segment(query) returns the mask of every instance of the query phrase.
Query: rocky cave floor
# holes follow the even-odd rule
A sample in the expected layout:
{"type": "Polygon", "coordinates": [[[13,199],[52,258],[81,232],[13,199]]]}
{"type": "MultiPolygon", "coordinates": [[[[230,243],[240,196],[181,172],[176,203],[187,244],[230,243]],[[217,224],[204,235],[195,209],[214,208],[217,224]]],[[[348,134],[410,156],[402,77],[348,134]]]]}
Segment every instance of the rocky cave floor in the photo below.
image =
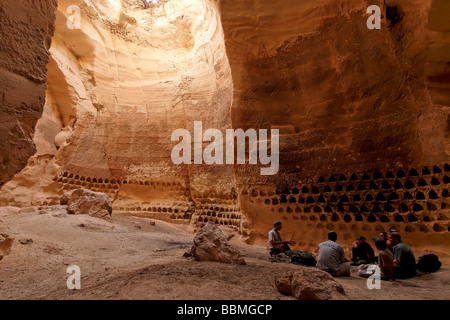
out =
{"type": "MultiPolygon", "coordinates": [[[[262,246],[250,246],[233,237],[230,242],[237,246],[247,261],[247,265],[233,265],[210,262],[197,262],[182,257],[192,244],[195,234],[186,226],[157,221],[152,226],[152,220],[114,214],[110,222],[84,215],[70,215],[30,208],[19,213],[2,215],[2,219],[8,224],[15,239],[10,254],[0,262],[0,299],[216,299],[220,300],[279,299],[293,299],[278,292],[275,286],[274,276],[299,267],[291,264],[270,262],[266,248],[262,246]],[[65,284],[69,275],[65,272],[69,265],[78,265],[81,271],[81,290],[69,290],[65,284]]],[[[366,286],[366,280],[357,276],[357,268],[353,266],[351,277],[336,279],[343,285],[348,299],[450,299],[450,266],[443,266],[439,272],[401,281],[403,285],[399,286],[383,281],[380,290],[369,290],[366,286]]]]}

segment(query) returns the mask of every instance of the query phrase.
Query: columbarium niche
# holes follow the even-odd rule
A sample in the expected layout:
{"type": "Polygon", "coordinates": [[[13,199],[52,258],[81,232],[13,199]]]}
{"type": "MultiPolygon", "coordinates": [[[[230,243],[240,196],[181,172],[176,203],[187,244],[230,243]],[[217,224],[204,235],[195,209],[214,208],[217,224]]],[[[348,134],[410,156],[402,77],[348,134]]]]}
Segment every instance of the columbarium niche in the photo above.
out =
{"type": "MultiPolygon", "coordinates": [[[[298,202],[296,211],[292,212],[288,204],[280,200],[286,196],[282,194],[274,196],[259,212],[261,217],[267,220],[281,220],[293,236],[307,237],[322,234],[318,229],[331,230],[351,230],[342,234],[345,240],[351,240],[362,234],[370,237],[380,232],[394,229],[404,234],[406,238],[413,236],[424,240],[431,231],[438,237],[447,237],[450,224],[448,217],[449,204],[448,191],[449,182],[444,183],[444,178],[448,173],[447,164],[435,165],[437,174],[413,168],[408,171],[404,169],[399,169],[399,173],[395,178],[386,173],[373,173],[367,172],[358,174],[361,179],[346,182],[333,179],[311,179],[311,184],[300,184],[288,186],[285,190],[305,190],[302,194],[304,200],[298,202]],[[353,181],[367,187],[377,179],[395,179],[403,186],[380,189],[363,188],[356,190],[347,188],[353,181]],[[310,221],[333,222],[333,227],[324,223],[312,229],[303,223],[303,216],[301,212],[310,214],[310,221]],[[328,192],[329,188],[334,189],[338,184],[343,187],[340,191],[328,192]],[[293,215],[289,217],[280,214],[286,211],[293,215]],[[433,180],[441,182],[437,184],[428,183],[433,180]],[[362,180],[363,177],[370,177],[370,180],[362,180]],[[296,227],[296,231],[291,231],[292,226],[296,227]],[[418,181],[425,181],[425,184],[419,184],[418,181]],[[312,181],[323,181],[316,184],[312,181]],[[320,193],[312,192],[313,188],[320,193]],[[267,214],[262,215],[266,210],[267,214]]],[[[248,202],[248,197],[244,191],[240,203],[248,202]]]]}

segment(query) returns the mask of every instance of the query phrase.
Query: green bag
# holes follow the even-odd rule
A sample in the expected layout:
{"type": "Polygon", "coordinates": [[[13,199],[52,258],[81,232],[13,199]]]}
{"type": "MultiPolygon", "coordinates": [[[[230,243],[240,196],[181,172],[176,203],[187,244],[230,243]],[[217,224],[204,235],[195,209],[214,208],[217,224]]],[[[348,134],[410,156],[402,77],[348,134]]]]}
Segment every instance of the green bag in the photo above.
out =
{"type": "Polygon", "coordinates": [[[304,251],[294,250],[290,250],[285,252],[285,253],[290,259],[290,263],[308,266],[316,266],[317,262],[315,256],[311,253],[304,251]]]}

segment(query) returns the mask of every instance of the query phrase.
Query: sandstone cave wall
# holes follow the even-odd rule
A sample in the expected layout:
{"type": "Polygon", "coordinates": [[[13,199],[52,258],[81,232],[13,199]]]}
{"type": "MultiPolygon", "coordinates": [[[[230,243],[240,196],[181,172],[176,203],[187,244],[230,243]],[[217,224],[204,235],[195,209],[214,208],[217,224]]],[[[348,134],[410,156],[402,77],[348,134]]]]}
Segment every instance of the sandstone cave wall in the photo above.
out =
{"type": "Polygon", "coordinates": [[[49,58],[49,51],[54,30],[55,11],[57,4],[56,0],[47,0],[29,1],[21,0],[13,1],[1,0],[0,5],[0,186],[10,180],[13,175],[21,171],[27,163],[29,157],[35,153],[35,147],[32,139],[35,125],[37,121],[41,116],[45,101],[46,79],[46,64],[49,58]]]}
{"type": "Polygon", "coordinates": [[[427,33],[427,37],[429,41],[429,45],[427,51],[427,62],[425,66],[425,72],[428,90],[433,103],[440,109],[441,116],[436,122],[444,121],[446,129],[445,132],[445,151],[447,155],[450,154],[450,116],[448,111],[450,107],[450,68],[449,64],[450,58],[450,2],[443,0],[433,0],[428,19],[427,33]]]}
{"type": "MultiPolygon", "coordinates": [[[[281,162],[284,174],[295,179],[346,172],[349,168],[356,172],[400,165],[440,164],[448,159],[443,147],[446,129],[441,110],[431,102],[424,75],[428,43],[426,31],[431,1],[386,1],[387,7],[380,1],[369,2],[380,5],[384,13],[382,30],[369,30],[366,25],[368,2],[363,0],[343,1],[248,1],[243,0],[232,2],[220,2],[227,50],[232,70],[235,91],[232,112],[233,126],[247,128],[280,128],[282,136],[281,162]],[[394,13],[385,14],[389,8],[394,13]]],[[[243,170],[238,179],[245,177],[258,177],[243,170]]]]}
{"type": "Polygon", "coordinates": [[[33,138],[38,151],[27,167],[0,190],[0,204],[21,206],[55,204],[66,190],[83,187],[108,193],[114,202],[114,212],[200,225],[210,221],[239,230],[250,242],[265,243],[267,233],[275,220],[285,221],[283,235],[298,239],[298,248],[314,250],[330,229],[337,230],[344,245],[348,245],[360,234],[369,238],[383,230],[397,228],[416,249],[434,247],[443,254],[449,239],[448,178],[448,31],[442,1],[383,1],[370,1],[383,9],[382,30],[367,30],[366,25],[368,1],[358,0],[299,1],[295,0],[276,1],[260,0],[213,1],[197,0],[184,7],[182,2],[171,1],[143,10],[136,1],[123,1],[120,7],[108,1],[60,0],[48,71],[48,87],[43,117],[39,121],[33,138]],[[175,143],[169,140],[174,129],[183,128],[193,131],[193,122],[199,120],[208,128],[279,128],[281,135],[280,172],[274,176],[261,176],[258,166],[238,165],[232,166],[172,165],[170,152],[175,143]],[[67,6],[77,4],[82,10],[82,30],[67,30],[67,6]]]}
{"type": "Polygon", "coordinates": [[[206,166],[174,165],[170,157],[174,143],[170,139],[174,129],[184,128],[193,133],[194,121],[203,121],[204,130],[215,127],[223,131],[231,126],[232,83],[217,2],[201,0],[186,2],[170,0],[144,10],[137,1],[110,2],[106,1],[61,1],[58,6],[56,25],[48,68],[48,89],[44,116],[38,124],[35,139],[39,153],[30,161],[31,165],[1,190],[1,203],[24,206],[57,203],[61,194],[67,190],[83,187],[108,193],[114,201],[115,211],[121,213],[156,217],[173,221],[189,222],[200,204],[219,207],[230,216],[228,223],[238,229],[240,218],[232,165],[206,166]],[[81,29],[67,29],[67,22],[70,14],[67,10],[71,4],[81,7],[81,29]]]}
{"type": "Polygon", "coordinates": [[[280,128],[280,172],[272,177],[261,177],[259,169],[249,166],[236,166],[236,174],[241,210],[246,219],[242,228],[249,231],[250,241],[266,242],[267,233],[274,221],[283,220],[285,238],[292,237],[299,241],[299,247],[314,250],[330,229],[338,231],[342,243],[349,246],[357,236],[364,235],[369,239],[380,231],[396,228],[417,248],[433,241],[435,248],[445,255],[445,245],[448,241],[448,148],[448,124],[449,106],[445,101],[448,78],[448,60],[444,39],[448,38],[448,29],[441,22],[446,21],[441,1],[293,1],[221,1],[221,11],[227,51],[233,76],[234,92],[232,119],[234,128],[280,128]],[[373,4],[379,5],[383,11],[382,30],[370,30],[366,27],[367,7],[373,4]],[[435,166],[437,177],[418,177],[422,170],[427,171],[435,166]],[[419,172],[406,183],[410,172],[419,172]],[[404,177],[396,176],[397,172],[405,172],[404,177]],[[437,39],[430,42],[430,35],[437,39]]]}

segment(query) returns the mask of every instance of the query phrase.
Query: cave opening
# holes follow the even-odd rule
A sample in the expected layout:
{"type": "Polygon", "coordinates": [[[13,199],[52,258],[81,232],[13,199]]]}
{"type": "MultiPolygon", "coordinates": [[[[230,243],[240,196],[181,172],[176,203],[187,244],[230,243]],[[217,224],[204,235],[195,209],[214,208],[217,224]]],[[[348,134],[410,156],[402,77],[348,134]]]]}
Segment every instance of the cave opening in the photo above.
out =
{"type": "Polygon", "coordinates": [[[401,22],[403,18],[404,14],[399,6],[391,6],[387,5],[386,8],[386,18],[389,22],[389,29],[391,29],[401,22]]]}

